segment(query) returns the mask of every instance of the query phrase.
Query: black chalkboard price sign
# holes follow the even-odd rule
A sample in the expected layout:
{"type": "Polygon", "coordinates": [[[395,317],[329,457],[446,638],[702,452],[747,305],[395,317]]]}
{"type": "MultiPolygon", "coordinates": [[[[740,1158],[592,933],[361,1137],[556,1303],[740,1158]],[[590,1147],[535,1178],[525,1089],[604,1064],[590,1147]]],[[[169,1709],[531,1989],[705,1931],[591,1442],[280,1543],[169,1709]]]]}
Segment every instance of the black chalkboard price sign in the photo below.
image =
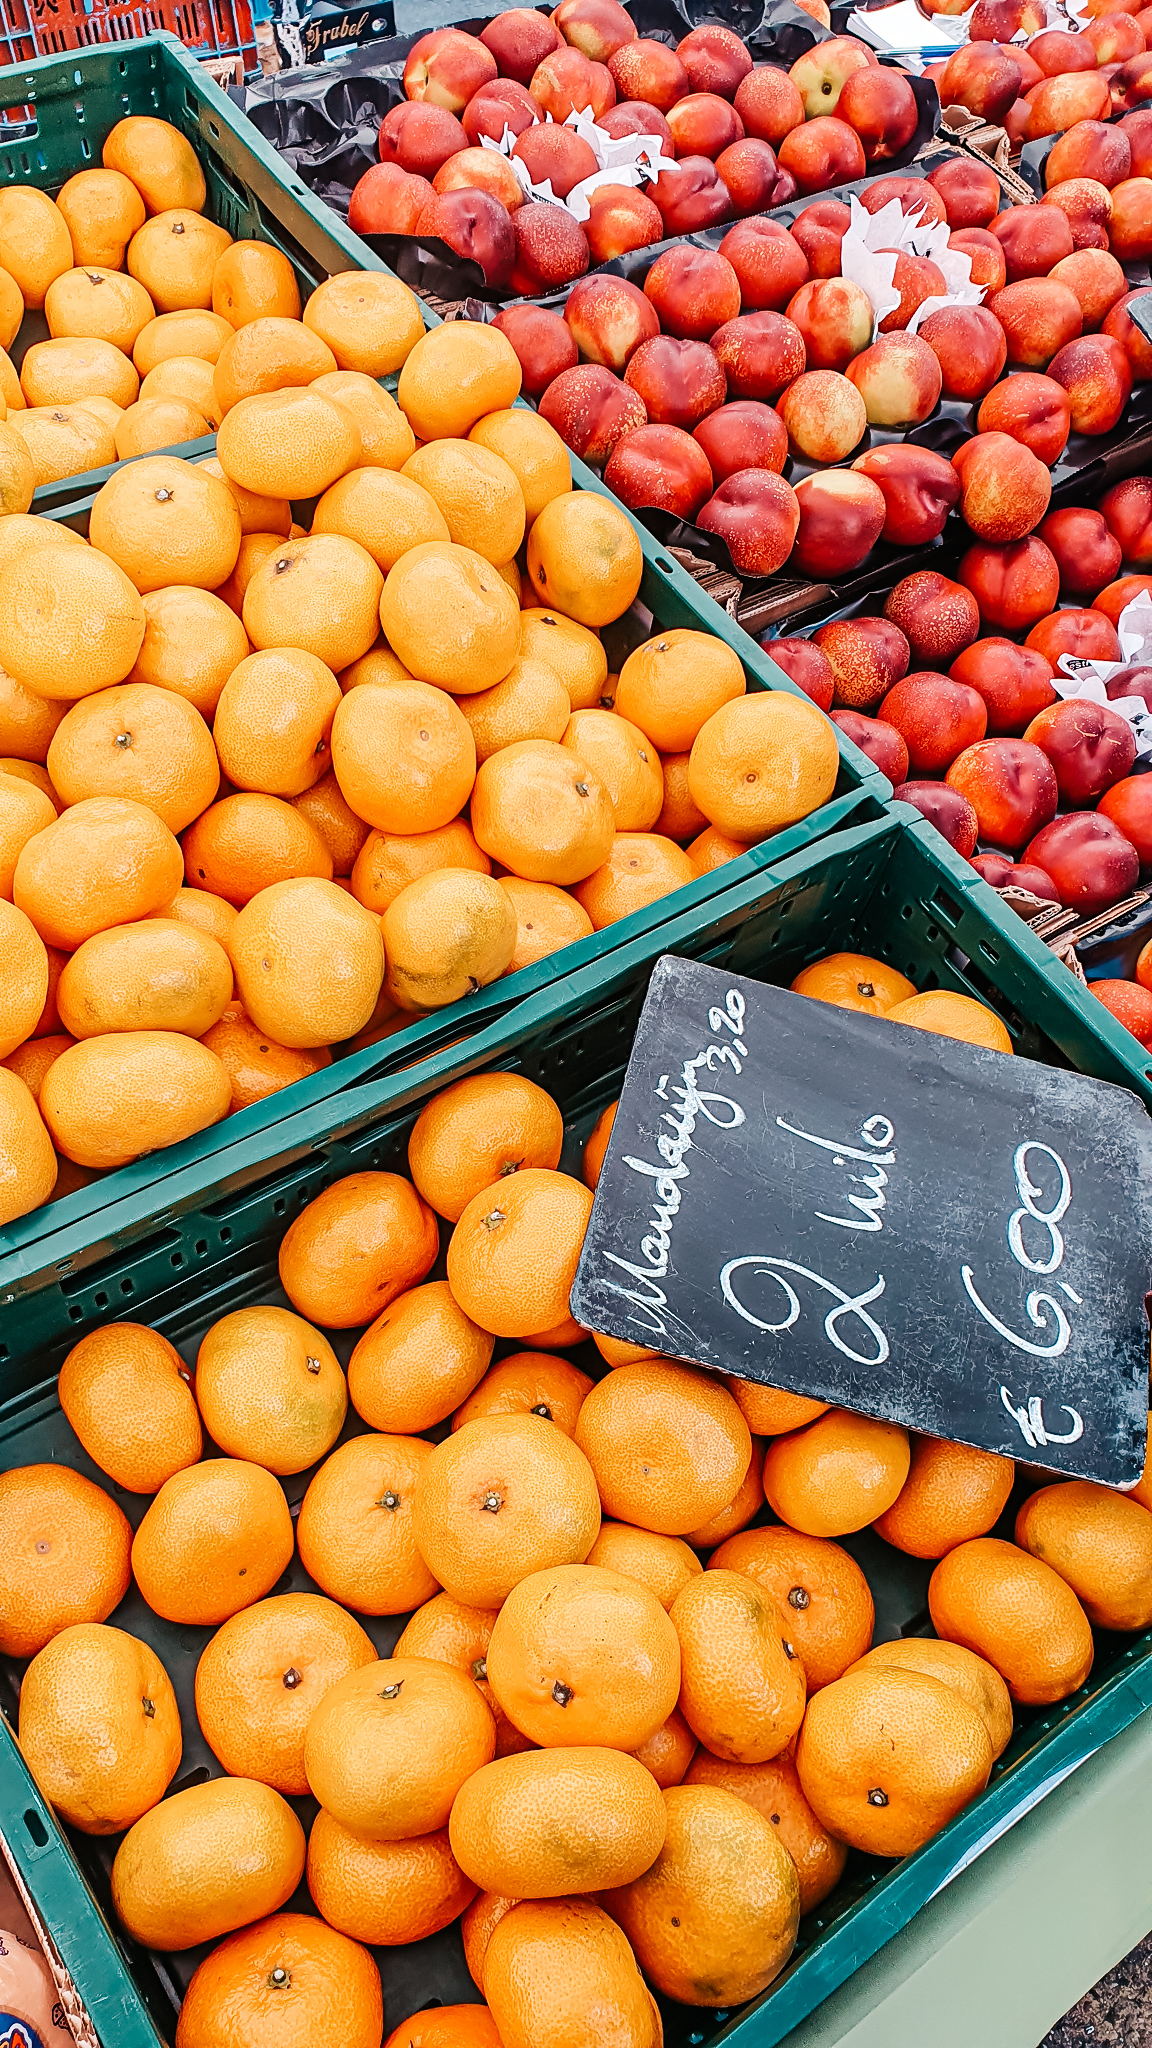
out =
{"type": "Polygon", "coordinates": [[[586,1326],[676,1357],[1118,1488],[1135,1484],[1145,1461],[1150,1331],[1144,1298],[1152,1282],[1152,1125],[1135,1096],[1109,1084],[842,1010],[677,957],[658,961],[642,1013],[571,1299],[573,1314],[586,1326]]]}

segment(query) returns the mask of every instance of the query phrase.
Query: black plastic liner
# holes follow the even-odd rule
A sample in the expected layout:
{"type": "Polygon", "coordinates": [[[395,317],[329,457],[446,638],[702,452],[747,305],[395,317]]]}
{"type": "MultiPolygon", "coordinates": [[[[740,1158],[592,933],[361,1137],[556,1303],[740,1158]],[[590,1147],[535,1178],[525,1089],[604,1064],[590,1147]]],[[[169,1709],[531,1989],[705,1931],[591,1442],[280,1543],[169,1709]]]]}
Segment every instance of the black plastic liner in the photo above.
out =
{"type": "MultiPolygon", "coordinates": [[[[417,37],[404,37],[368,43],[326,63],[256,81],[244,94],[247,115],[314,194],[346,220],[352,189],[378,160],[378,130],[386,114],[404,99],[402,79],[405,60],[417,37]]],[[[631,0],[630,11],[641,36],[674,46],[694,26],[719,22],[739,34],[756,61],[789,65],[830,33],[788,0],[631,0]]],[[[505,287],[488,287],[478,263],[458,256],[442,241],[391,234],[362,236],[374,253],[415,292],[445,303],[471,298],[496,308],[521,301],[505,287]]],[[[904,150],[875,168],[875,176],[907,168],[936,131],[940,109],[936,89],[929,81],[911,78],[921,115],[915,134],[904,150]]],[[[492,16],[453,25],[476,34],[492,16]]],[[[612,273],[618,259],[595,268],[612,273]]],[[[649,258],[659,244],[639,253],[649,258]]]]}

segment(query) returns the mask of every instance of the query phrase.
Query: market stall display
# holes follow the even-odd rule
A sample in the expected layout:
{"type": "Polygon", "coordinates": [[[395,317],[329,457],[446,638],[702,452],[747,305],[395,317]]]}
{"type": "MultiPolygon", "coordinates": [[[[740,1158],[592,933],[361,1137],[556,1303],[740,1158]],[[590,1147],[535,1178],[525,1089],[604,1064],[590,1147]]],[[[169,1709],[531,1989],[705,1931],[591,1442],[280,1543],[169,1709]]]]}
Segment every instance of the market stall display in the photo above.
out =
{"type": "MultiPolygon", "coordinates": [[[[16,80],[46,130],[34,176],[12,149],[0,224],[17,409],[98,421],[120,460],[24,489],[25,422],[0,421],[14,491],[0,524],[0,1225],[0,1492],[11,1555],[0,1588],[0,1831],[106,2048],[601,2048],[773,2047],[1054,1783],[1152,1703],[1146,1228],[1152,956],[1152,488],[1139,129],[1101,121],[1112,183],[1090,182],[1096,133],[1062,133],[1042,194],[930,136],[937,100],[809,0],[727,26],[683,21],[668,0],[563,0],[341,56],[326,76],[268,79],[251,105],[292,169],[161,41],[132,51],[87,102],[64,71],[16,80]],[[369,191],[416,206],[398,276],[357,235],[369,191]],[[481,276],[468,235],[483,219],[500,260],[464,317],[440,320],[429,284],[481,276]],[[337,185],[368,136],[344,226],[305,187],[326,166],[337,185]],[[142,412],[193,404],[201,446],[165,448],[142,412]]],[[[1078,71],[1057,33],[1030,124],[1123,64],[1107,23],[1078,71]]]]}
{"type": "MultiPolygon", "coordinates": [[[[77,1516],[111,1515],[108,1583],[81,1596],[96,1604],[91,1618],[40,1650],[29,1616],[21,1741],[46,1790],[52,1790],[36,1743],[40,1712],[53,1712],[74,1642],[94,1640],[89,1683],[114,1683],[117,1658],[147,1658],[147,1746],[125,1728],[124,1763],[98,1781],[80,1760],[96,1804],[75,1832],[76,1809],[60,1787],[73,1839],[99,1895],[114,1897],[142,1947],[134,1948],[134,1983],[114,1964],[111,1946],[83,1989],[98,2020],[114,2001],[126,2041],[149,2040],[144,1999],[170,2039],[179,2002],[195,1977],[182,2033],[211,2040],[222,1984],[291,1935],[305,1957],[318,1943],[345,1956],[344,1983],[365,1986],[369,2022],[380,2028],[373,1974],[314,1919],[318,1904],[345,1941],[367,1941],[382,1968],[385,2031],[430,2002],[479,2003],[467,1958],[481,1968],[502,2041],[518,2041],[495,1973],[477,1962],[497,1902],[475,1903],[462,1928],[452,1925],[480,1885],[507,1894],[513,1868],[498,1857],[529,1855],[532,1774],[578,1772],[584,1748],[524,1750],[518,1723],[529,1713],[514,1679],[507,1691],[502,1647],[534,1590],[469,1576],[463,1557],[453,1565],[434,1513],[413,1523],[405,1501],[412,1462],[450,1475],[492,1435],[551,1461],[556,1492],[584,1514],[585,1465],[595,1480],[587,1511],[608,1525],[589,1565],[529,1554],[545,1573],[596,1596],[606,1571],[615,1597],[630,1599],[634,1626],[668,1634],[638,1592],[616,1592],[634,1574],[672,1566],[659,1583],[671,1605],[686,1572],[691,1595],[673,1610],[673,1629],[685,1670],[728,1623],[695,1616],[751,1576],[757,1602],[784,1599],[791,1659],[780,1656],[779,1739],[805,1702],[796,1692],[799,1664],[818,1709],[811,1707],[794,1764],[714,1757],[713,1693],[685,1691],[660,1774],[731,1795],[736,1785],[788,1792],[788,1833],[804,1863],[804,1919],[796,1958],[787,1877],[771,1877],[746,1904],[741,1940],[711,1911],[699,1927],[725,1969],[742,1968],[722,1989],[733,2002],[778,1973],[765,2001],[746,2017],[686,1984],[673,1955],[648,1942],[645,1917],[612,1900],[630,1947],[659,1994],[667,2040],[726,2027],[776,2041],[985,1839],[1025,1809],[1045,1775],[1122,1724],[1144,1701],[1145,1642],[1117,1592],[1131,1567],[1113,1552],[1112,1601],[1103,1608],[1085,1581],[1094,1637],[1081,1607],[1050,1566],[1036,1574],[1031,1520],[1050,1506],[1045,1478],[895,1432],[867,1482],[856,1462],[877,1425],[803,1412],[734,1381],[731,1395],[716,1381],[656,1359],[608,1368],[622,1357],[609,1343],[576,1350],[579,1330],[549,1326],[548,1339],[525,1325],[562,1306],[655,953],[669,949],[786,983],[799,980],[815,997],[855,1002],[867,1016],[905,999],[907,967],[925,987],[939,983],[935,1021],[966,1035],[979,1025],[1031,1056],[1052,1056],[1052,1030],[1070,1051],[1081,1028],[1076,1003],[1060,991],[1042,952],[1008,912],[990,922],[988,897],[931,853],[925,826],[869,826],[744,887],[699,931],[683,921],[621,954],[614,970],[576,977],[564,995],[537,1002],[464,1049],[350,1098],[320,1152],[318,1123],[284,1126],[279,1161],[267,1161],[257,1188],[235,1146],[215,1179],[153,1242],[126,1249],[64,1295],[31,1296],[13,1327],[11,1382],[32,1388],[49,1365],[65,1369],[5,1440],[3,1485],[14,1498],[54,1474],[77,1516]],[[346,1714],[356,1719],[369,1678],[402,1684],[416,1656],[465,1666],[466,1685],[439,1679],[443,1711],[475,1726],[479,1771],[462,1788],[442,1851],[356,1834],[366,1779],[344,1767],[346,1714]],[[942,1709],[938,1686],[980,1680],[967,1695],[986,1722],[988,1751],[976,1736],[971,1765],[955,1739],[970,1723],[953,1708],[935,1729],[933,1752],[942,1774],[930,1804],[862,1801],[859,1820],[837,1812],[831,1834],[858,1847],[830,1849],[820,1755],[865,1703],[854,1664],[916,1694],[918,1713],[942,1709]],[[536,1201],[572,1204],[533,1237],[531,1308],[468,1252],[476,1218],[491,1214],[485,1174],[498,1171],[511,1134],[532,1166],[499,1183],[501,1213],[529,1240],[536,1201]],[[1008,1632],[973,1641],[960,1617],[969,1595],[962,1589],[970,1562],[987,1601],[997,1574],[1032,1573],[1052,1616],[1045,1672],[1033,1671],[1028,1651],[1008,1632]],[[258,1580],[238,1593],[225,1557],[190,1571],[178,1565],[188,1490],[231,1473],[238,1561],[258,1580]],[[685,1471],[674,1506],[658,1511],[627,1446],[643,1449],[652,1399],[669,1448],[689,1421],[716,1434],[707,1478],[685,1471]],[[353,1491],[380,1474],[398,1497],[375,1569],[378,1590],[369,1599],[363,1557],[350,1584],[342,1526],[353,1491]],[[355,1293],[327,1254],[371,1197],[380,1203],[377,1271],[402,1293],[361,1336],[380,1299],[375,1271],[355,1293]],[[246,1363],[263,1348],[260,1383],[316,1365],[315,1439],[257,1420],[261,1399],[246,1363]],[[279,1631],[291,1687],[274,1683],[265,1714],[232,1703],[259,1631],[279,1631]],[[493,1808],[486,1836],[468,1819],[490,1784],[525,1783],[521,1849],[508,1851],[493,1808]],[[226,1843],[258,1814],[265,1850],[246,1906],[238,1899],[226,1843]],[[320,1818],[294,1776],[313,1688],[346,1671],[303,1749],[305,1781],[323,1788],[320,1818]],[[747,1449],[759,1472],[707,1538],[700,1522],[745,1464],[745,1402],[758,1443],[747,1449]],[[144,1892],[135,1845],[166,1868],[186,1867],[193,1888],[175,1920],[176,1891],[144,1892]],[[441,1624],[481,1597],[507,1618],[473,1641],[457,1626],[450,1644],[441,1624]],[[964,1524],[944,1529],[933,1490],[964,1474],[964,1524]],[[805,1462],[828,1438],[841,1486],[812,1493],[805,1462]],[[201,1809],[214,1816],[211,1865],[185,1861],[201,1809]],[[304,1924],[272,1925],[228,1940],[228,1920],[303,1912],[304,1924]],[[483,1762],[490,1699],[503,1734],[504,1767],[483,1762]],[[148,1427],[131,1449],[122,1440],[126,1393],[148,1427]],[[434,1361],[420,1344],[421,1311],[436,1312],[434,1361]],[[841,1587],[843,1623],[828,1635],[825,1600],[841,1587]],[[245,1554],[243,1532],[260,1513],[265,1547],[245,1554]],[[195,1400],[176,1370],[176,1353],[196,1363],[195,1400]],[[414,1859],[425,1873],[420,1893],[397,1890],[414,1859]],[[489,1659],[483,1694],[466,1674],[479,1655],[489,1659]],[[297,1891],[304,1858],[302,1823],[312,1830],[309,1876],[297,1891]],[[471,1351],[448,1336],[465,1322],[478,1333],[471,1351]],[[202,1431],[225,1456],[198,1463],[202,1431]],[[482,1337],[478,1314],[516,1334],[482,1337]],[[970,949],[984,963],[979,973],[952,964],[970,949]],[[777,1518],[769,1524],[755,1504],[766,1487],[777,1518]],[[945,1651],[924,1633],[930,1604],[945,1651]],[[428,1421],[438,1411],[459,1425],[449,1435],[428,1421]],[[295,1550],[286,1502],[300,1506],[295,1550]],[[387,1448],[394,1463],[357,1472],[387,1448]],[[132,1278],[128,1329],[121,1280],[132,1278]]],[[[595,1747],[596,1771],[625,1783],[612,1747],[595,1747]]],[[[1144,1535],[1143,1509],[1120,1502],[1124,1536],[1144,1535]]],[[[647,1857],[621,1835],[585,1853],[647,1857]]],[[[745,1854],[759,1872],[763,1837],[748,1821],[745,1854]]],[[[581,1673],[567,1663],[561,1677],[582,1712],[581,1673]]],[[[633,1684],[612,1690],[618,1713],[640,1704],[633,1684]]],[[[658,1782],[628,1808],[643,1827],[658,1782]]],[[[681,1883],[667,1853],[649,1883],[681,1883]]],[[[697,1802],[707,1828],[734,1810],[697,1802]]],[[[646,2006],[632,2004],[630,2025],[643,2043],[646,2006]]],[[[551,1909],[536,1908],[543,1932],[561,1933],[551,1909]]],[[[499,1551],[470,1567],[497,1573],[499,1551]]],[[[634,1984],[622,1946],[620,1984],[634,1984]]]]}

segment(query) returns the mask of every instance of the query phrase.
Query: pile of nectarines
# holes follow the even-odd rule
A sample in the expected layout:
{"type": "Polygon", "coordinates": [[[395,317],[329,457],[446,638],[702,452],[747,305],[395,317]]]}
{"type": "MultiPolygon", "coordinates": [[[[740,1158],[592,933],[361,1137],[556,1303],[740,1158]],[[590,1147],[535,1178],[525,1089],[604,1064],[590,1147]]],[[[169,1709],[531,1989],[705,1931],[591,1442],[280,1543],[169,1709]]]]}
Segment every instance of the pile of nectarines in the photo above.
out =
{"type": "Polygon", "coordinates": [[[846,35],[817,43],[787,70],[754,60],[737,34],[717,24],[694,29],[675,46],[641,36],[620,0],[561,0],[552,15],[517,7],[495,17],[478,38],[456,28],[438,28],[415,41],[403,69],[404,99],[387,114],[379,133],[379,161],[359,180],[350,197],[349,223],[356,232],[416,235],[479,262],[489,287],[536,296],[569,284],[595,265],[673,236],[739,218],[863,175],[907,149],[918,131],[919,107],[910,79],[846,35]],[[593,147],[569,120],[587,111],[608,138],[656,137],[665,168],[642,187],[622,180],[590,188],[585,220],[566,202],[600,169],[593,147]]]}
{"type": "Polygon", "coordinates": [[[1050,475],[1072,432],[1101,436],[1119,425],[1134,382],[1152,377],[1152,347],[1126,312],[1133,293],[1118,258],[1102,247],[1074,247],[1069,216],[1056,204],[1004,207],[997,175],[973,157],[952,156],[923,177],[885,176],[868,181],[860,198],[871,215],[891,201],[947,228],[949,245],[967,254],[986,303],[943,306],[909,327],[927,299],[946,296],[944,273],[928,258],[900,252],[893,281],[901,303],[877,325],[866,291],[840,274],[842,239],[852,216],[841,199],[812,200],[790,225],[759,215],[733,224],[714,249],[684,244],[664,249],[632,276],[584,276],[569,290],[562,313],[545,306],[509,305],[495,317],[522,362],[523,389],[576,455],[602,468],[607,485],[634,511],[655,508],[722,538],[738,574],[765,579],[790,561],[803,574],[831,578],[857,569],[880,539],[908,549],[934,542],[954,509],[976,540],[997,545],[1024,540],[1049,509],[1050,475]],[[930,419],[943,397],[974,432],[951,458],[896,436],[930,419]]]}
{"type": "MultiPolygon", "coordinates": [[[[928,66],[925,74],[937,84],[942,105],[961,105],[984,120],[1003,124],[1013,145],[1057,135],[1085,122],[1099,125],[1142,105],[1152,94],[1152,59],[1146,46],[1152,29],[1152,8],[1126,8],[1121,0],[1097,0],[1082,32],[1048,26],[1044,0],[978,0],[969,28],[969,39],[945,61],[928,66]],[[1028,38],[1024,45],[1012,44],[1012,36],[1022,33],[1028,38]]],[[[926,12],[965,12],[966,0],[925,0],[926,12]]]]}
{"type": "Polygon", "coordinates": [[[1137,772],[1134,728],[1110,703],[1134,696],[1152,706],[1152,667],[1119,669],[1105,684],[1109,703],[1062,698],[1054,686],[1061,654],[1119,663],[1118,621],[1125,607],[1152,587],[1152,477],[1136,475],[1113,486],[1094,509],[1073,506],[1049,512],[1035,533],[1003,544],[976,543],[961,557],[954,580],[930,568],[906,576],[889,592],[881,615],[833,619],[805,637],[765,640],[776,662],[891,779],[899,797],[915,805],[994,887],[1014,885],[1088,915],[1120,901],[1152,865],[1152,775],[1137,772]]]}

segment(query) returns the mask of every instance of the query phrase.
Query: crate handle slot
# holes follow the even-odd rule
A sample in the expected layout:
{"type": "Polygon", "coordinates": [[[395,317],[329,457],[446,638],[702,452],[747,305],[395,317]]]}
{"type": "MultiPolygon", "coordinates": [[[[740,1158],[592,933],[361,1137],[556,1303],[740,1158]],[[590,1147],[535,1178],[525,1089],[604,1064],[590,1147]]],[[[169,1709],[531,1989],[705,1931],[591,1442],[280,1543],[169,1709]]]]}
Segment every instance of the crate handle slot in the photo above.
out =
{"type": "Polygon", "coordinates": [[[35,1847],[42,1850],[49,1846],[50,1837],[42,1817],[36,1809],[27,1809],[23,1815],[23,1821],[26,1832],[35,1847]]]}
{"type": "Polygon", "coordinates": [[[942,889],[938,888],[934,893],[931,900],[933,908],[950,923],[954,925],[959,922],[962,914],[961,907],[955,900],[942,889]]]}

